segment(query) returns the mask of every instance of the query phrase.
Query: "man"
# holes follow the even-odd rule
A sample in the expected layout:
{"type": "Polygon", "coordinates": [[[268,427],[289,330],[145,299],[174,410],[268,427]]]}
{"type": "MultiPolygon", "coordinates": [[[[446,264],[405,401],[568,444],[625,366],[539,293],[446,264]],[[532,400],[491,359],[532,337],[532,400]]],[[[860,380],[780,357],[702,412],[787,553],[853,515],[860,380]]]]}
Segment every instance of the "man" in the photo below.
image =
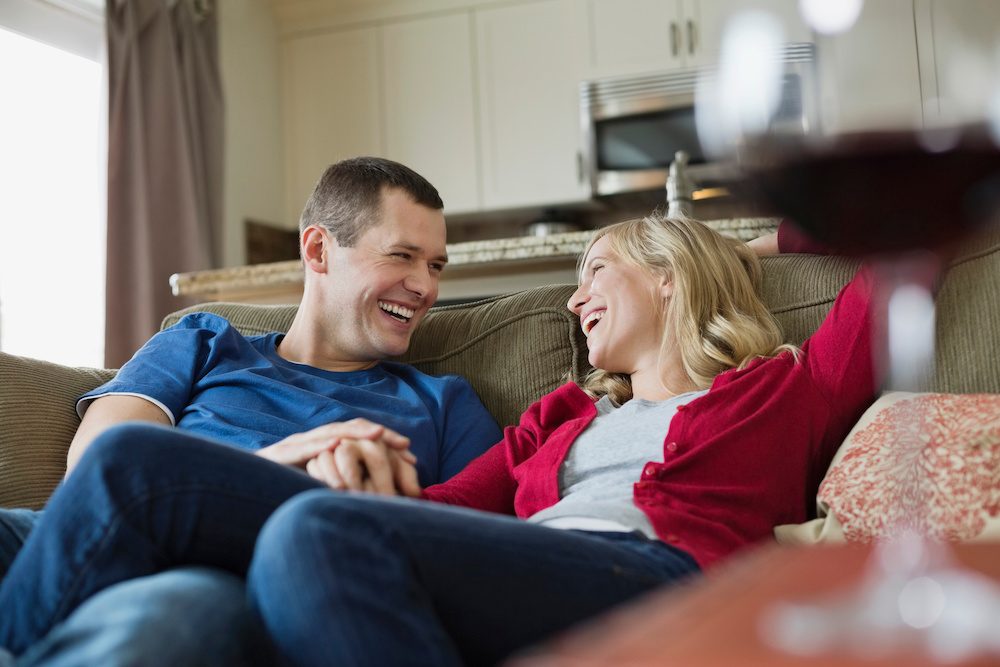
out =
{"type": "MultiPolygon", "coordinates": [[[[110,382],[80,398],[81,424],[68,452],[68,475],[95,438],[112,427],[143,432],[122,422],[151,422],[251,450],[275,462],[300,468],[333,488],[418,493],[420,486],[449,478],[502,436],[466,381],[454,376],[432,378],[408,366],[382,361],[406,351],[412,332],[437,297],[438,277],[447,260],[442,202],[432,185],[404,165],[376,158],[355,158],[329,166],[306,205],[300,221],[300,249],[305,271],[304,297],[288,333],[243,338],[220,316],[196,313],[153,337],[110,382]]],[[[18,659],[17,665],[238,664],[268,663],[270,649],[244,603],[242,581],[208,568],[187,568],[121,584],[97,595],[18,659]]],[[[0,513],[0,576],[39,515],[21,510],[0,513]]]]}

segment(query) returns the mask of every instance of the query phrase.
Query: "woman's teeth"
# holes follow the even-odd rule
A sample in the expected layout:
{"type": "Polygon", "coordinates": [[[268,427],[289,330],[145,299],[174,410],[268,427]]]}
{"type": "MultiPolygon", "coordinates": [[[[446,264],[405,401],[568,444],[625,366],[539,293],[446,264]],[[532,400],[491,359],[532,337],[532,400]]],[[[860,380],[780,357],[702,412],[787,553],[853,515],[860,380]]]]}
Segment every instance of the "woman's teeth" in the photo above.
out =
{"type": "Polygon", "coordinates": [[[585,335],[589,336],[589,334],[599,321],[603,318],[605,311],[594,311],[586,316],[582,323],[582,327],[585,335]]]}

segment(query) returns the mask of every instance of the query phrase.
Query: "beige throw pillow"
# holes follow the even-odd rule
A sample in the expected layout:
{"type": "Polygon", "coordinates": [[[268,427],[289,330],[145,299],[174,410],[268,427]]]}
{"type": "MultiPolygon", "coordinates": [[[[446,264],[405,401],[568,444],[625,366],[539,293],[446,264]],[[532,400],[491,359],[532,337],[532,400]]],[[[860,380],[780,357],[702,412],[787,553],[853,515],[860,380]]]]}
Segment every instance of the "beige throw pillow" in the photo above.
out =
{"type": "Polygon", "coordinates": [[[1000,394],[955,394],[887,392],[868,409],[838,451],[818,492],[818,518],[805,524],[779,526],[774,531],[779,542],[793,544],[870,542],[880,537],[898,535],[903,529],[914,529],[934,540],[959,541],[1000,540],[1000,394]]]}

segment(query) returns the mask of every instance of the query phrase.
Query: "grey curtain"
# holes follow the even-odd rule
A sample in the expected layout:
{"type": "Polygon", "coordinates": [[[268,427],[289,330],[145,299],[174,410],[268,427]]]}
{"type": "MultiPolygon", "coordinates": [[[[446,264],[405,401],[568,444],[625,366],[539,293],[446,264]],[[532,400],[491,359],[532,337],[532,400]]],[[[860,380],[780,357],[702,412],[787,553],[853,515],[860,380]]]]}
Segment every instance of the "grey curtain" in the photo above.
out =
{"type": "Polygon", "coordinates": [[[216,15],[209,0],[107,0],[108,68],[109,95],[108,230],[105,363],[109,367],[119,367],[157,330],[163,316],[188,304],[171,295],[169,275],[219,266],[222,212],[223,144],[223,100],[218,64],[216,15]]]}

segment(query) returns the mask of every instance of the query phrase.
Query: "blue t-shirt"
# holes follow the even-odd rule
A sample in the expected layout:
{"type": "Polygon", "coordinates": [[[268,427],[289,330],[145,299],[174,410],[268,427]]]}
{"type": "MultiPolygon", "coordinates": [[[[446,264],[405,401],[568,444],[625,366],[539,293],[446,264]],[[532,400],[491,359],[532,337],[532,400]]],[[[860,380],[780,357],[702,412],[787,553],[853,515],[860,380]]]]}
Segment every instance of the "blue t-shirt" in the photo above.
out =
{"type": "Polygon", "coordinates": [[[186,316],[175,325],[158,333],[122,367],[115,378],[78,399],[77,410],[82,415],[90,400],[104,395],[123,394],[143,396],[162,408],[176,427],[248,450],[258,450],[293,434],[326,424],[361,417],[386,426],[410,438],[422,487],[446,480],[461,470],[467,463],[501,439],[502,433],[466,380],[454,375],[430,376],[402,363],[381,362],[371,369],[336,373],[284,360],[275,349],[285,334],[277,333],[244,337],[223,317],[207,313],[197,313],[186,316]]]}

